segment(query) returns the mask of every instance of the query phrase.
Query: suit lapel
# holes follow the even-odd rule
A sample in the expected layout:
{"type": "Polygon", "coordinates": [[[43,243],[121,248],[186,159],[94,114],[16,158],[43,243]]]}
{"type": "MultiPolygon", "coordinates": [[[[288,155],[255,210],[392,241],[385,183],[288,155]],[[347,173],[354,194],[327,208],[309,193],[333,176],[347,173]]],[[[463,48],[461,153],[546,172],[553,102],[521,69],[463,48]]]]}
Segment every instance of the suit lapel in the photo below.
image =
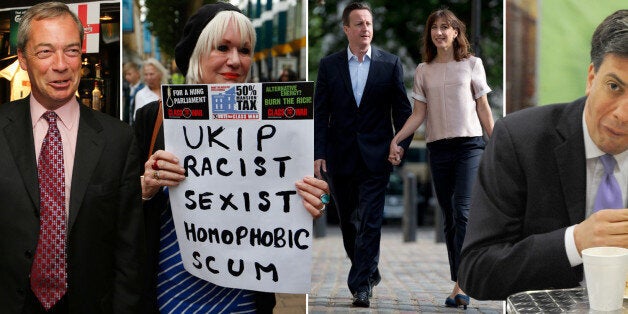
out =
{"type": "Polygon", "coordinates": [[[79,126],[78,133],[73,170],[68,230],[71,230],[77,216],[85,195],[86,189],[100,159],[105,146],[103,130],[102,125],[95,119],[93,111],[81,105],[79,126]]]}
{"type": "Polygon", "coordinates": [[[349,70],[348,59],[347,54],[347,50],[343,50],[342,52],[338,54],[339,61],[338,59],[338,61],[340,65],[339,68],[340,73],[345,87],[347,92],[350,96],[350,98],[355,100],[353,93],[352,85],[349,70]]]}
{"type": "Polygon", "coordinates": [[[564,199],[571,223],[574,224],[582,222],[585,218],[586,212],[586,160],[582,128],[582,116],[584,105],[584,97],[569,105],[565,110],[562,117],[557,126],[556,129],[560,136],[564,139],[563,143],[554,149],[554,153],[558,167],[561,184],[563,191],[564,199]]]}
{"type": "Polygon", "coordinates": [[[6,117],[8,121],[3,129],[3,133],[8,143],[8,148],[12,155],[36,211],[35,215],[38,215],[39,207],[39,188],[37,166],[32,128],[32,124],[30,115],[29,96],[19,101],[12,113],[6,117]]]}
{"type": "Polygon", "coordinates": [[[371,45],[372,52],[371,50],[371,58],[369,71],[366,82],[364,90],[362,96],[362,100],[368,99],[368,95],[373,85],[373,81],[378,73],[378,69],[380,56],[381,52],[377,49],[371,45]]]}

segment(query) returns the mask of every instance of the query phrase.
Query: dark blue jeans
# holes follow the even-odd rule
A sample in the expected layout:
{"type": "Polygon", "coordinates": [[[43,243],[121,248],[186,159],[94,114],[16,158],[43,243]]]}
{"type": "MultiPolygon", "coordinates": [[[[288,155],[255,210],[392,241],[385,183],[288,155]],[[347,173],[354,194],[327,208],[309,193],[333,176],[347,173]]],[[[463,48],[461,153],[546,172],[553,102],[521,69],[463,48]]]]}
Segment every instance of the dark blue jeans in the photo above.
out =
{"type": "Polygon", "coordinates": [[[445,243],[447,247],[452,281],[456,282],[461,250],[465,236],[471,199],[471,194],[485,143],[482,137],[462,137],[440,140],[428,143],[429,160],[436,197],[440,205],[444,224],[445,243]]]}

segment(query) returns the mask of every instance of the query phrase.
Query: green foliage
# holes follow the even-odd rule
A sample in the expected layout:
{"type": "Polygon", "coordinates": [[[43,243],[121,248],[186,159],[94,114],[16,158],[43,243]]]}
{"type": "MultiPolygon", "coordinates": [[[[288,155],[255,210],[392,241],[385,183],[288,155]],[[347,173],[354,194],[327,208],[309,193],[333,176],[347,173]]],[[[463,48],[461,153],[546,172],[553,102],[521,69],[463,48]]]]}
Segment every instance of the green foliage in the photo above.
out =
{"type": "Polygon", "coordinates": [[[145,4],[148,10],[146,20],[149,29],[155,37],[159,38],[159,47],[162,53],[169,56],[174,56],[174,48],[182,34],[183,28],[188,17],[186,12],[188,8],[189,0],[146,0],[145,4]]]}

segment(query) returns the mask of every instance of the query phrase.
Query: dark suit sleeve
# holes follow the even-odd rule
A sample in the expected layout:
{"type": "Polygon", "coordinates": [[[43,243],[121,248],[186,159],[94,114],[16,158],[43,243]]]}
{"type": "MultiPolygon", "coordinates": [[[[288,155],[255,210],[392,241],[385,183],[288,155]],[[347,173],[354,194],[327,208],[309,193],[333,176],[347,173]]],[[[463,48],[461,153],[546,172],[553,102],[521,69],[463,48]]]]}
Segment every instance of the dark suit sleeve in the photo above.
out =
{"type": "Polygon", "coordinates": [[[329,84],[328,79],[328,60],[322,59],[320,63],[316,82],[314,98],[314,134],[315,138],[314,157],[315,160],[320,159],[326,159],[326,146],[328,134],[328,127],[330,115],[330,97],[327,85],[329,84]]]}
{"type": "Polygon", "coordinates": [[[464,291],[476,299],[505,299],[510,295],[517,292],[553,288],[566,288],[578,286],[580,267],[571,267],[565,252],[564,235],[568,223],[559,195],[542,195],[541,189],[551,190],[557,185],[553,179],[546,179],[553,174],[547,170],[554,166],[540,166],[539,162],[550,163],[551,147],[542,152],[520,143],[532,141],[524,135],[526,129],[519,124],[510,128],[504,121],[508,118],[501,118],[495,125],[493,135],[483,155],[472,197],[469,222],[462,251],[459,273],[459,284],[464,291]],[[554,204],[542,199],[546,197],[559,203],[554,204]],[[543,154],[547,154],[545,159],[538,159],[543,154]]]}
{"type": "Polygon", "coordinates": [[[115,313],[137,313],[142,291],[141,284],[143,276],[142,269],[142,263],[145,253],[143,245],[145,241],[142,207],[140,198],[141,192],[139,177],[139,167],[140,159],[136,141],[131,129],[129,127],[126,135],[132,139],[124,142],[131,144],[125,148],[128,152],[123,171],[121,175],[118,195],[120,196],[117,212],[117,221],[115,249],[114,268],[114,289],[112,299],[115,313]]]}
{"type": "MultiPolygon", "coordinates": [[[[401,129],[411,114],[412,110],[403,81],[403,69],[399,58],[395,56],[394,75],[394,82],[396,99],[392,105],[392,112],[393,124],[395,129],[395,133],[401,129]]],[[[412,136],[410,136],[398,144],[407,152],[410,143],[412,140],[412,136]]]]}

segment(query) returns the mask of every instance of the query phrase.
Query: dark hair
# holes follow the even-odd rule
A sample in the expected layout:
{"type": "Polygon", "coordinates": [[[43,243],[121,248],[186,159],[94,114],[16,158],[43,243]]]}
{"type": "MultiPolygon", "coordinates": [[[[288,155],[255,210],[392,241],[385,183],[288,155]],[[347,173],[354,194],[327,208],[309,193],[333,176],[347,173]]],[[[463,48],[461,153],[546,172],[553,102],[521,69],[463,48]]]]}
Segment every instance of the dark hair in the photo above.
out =
{"type": "Polygon", "coordinates": [[[285,75],[287,77],[287,81],[291,82],[292,81],[298,81],[298,77],[296,72],[289,68],[284,68],[282,72],[280,74],[277,80],[278,81],[282,81],[282,77],[285,75]]]}
{"type": "Polygon", "coordinates": [[[369,5],[363,2],[353,2],[348,5],[347,5],[343,11],[342,17],[342,21],[343,25],[347,26],[350,23],[349,18],[350,13],[355,10],[368,10],[372,17],[373,14],[369,5]]]}
{"type": "Polygon", "coordinates": [[[605,18],[603,22],[598,26],[593,34],[591,42],[591,49],[590,56],[596,73],[602,63],[605,56],[610,53],[624,57],[628,57],[628,10],[619,10],[605,18]]]}
{"type": "Polygon", "coordinates": [[[459,33],[453,42],[454,54],[454,58],[457,62],[467,58],[471,55],[469,49],[470,45],[466,36],[466,25],[454,15],[454,13],[447,9],[441,9],[431,13],[427,20],[425,29],[424,29],[422,50],[423,54],[423,61],[429,63],[437,56],[437,49],[431,38],[431,28],[436,22],[438,18],[442,18],[446,23],[459,33]]]}
{"type": "Polygon", "coordinates": [[[76,24],[76,26],[80,36],[79,45],[82,45],[82,40],[84,36],[84,29],[82,24],[76,15],[76,14],[71,11],[66,4],[59,2],[43,2],[30,7],[21,18],[20,23],[18,27],[17,44],[18,49],[25,53],[25,47],[30,35],[32,21],[37,21],[50,18],[56,18],[64,16],[70,16],[76,24]]]}

